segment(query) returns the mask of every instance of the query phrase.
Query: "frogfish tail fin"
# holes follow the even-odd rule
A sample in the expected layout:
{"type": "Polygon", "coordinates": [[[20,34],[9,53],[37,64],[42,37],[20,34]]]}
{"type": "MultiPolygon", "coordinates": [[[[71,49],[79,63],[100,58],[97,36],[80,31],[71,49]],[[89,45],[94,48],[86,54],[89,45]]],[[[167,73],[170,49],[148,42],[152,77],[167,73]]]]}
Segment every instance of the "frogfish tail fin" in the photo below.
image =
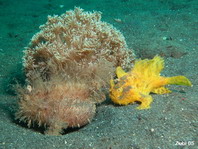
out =
{"type": "Polygon", "coordinates": [[[192,86],[192,84],[189,79],[184,76],[172,76],[174,77],[169,77],[168,80],[168,84],[181,85],[192,86]]]}

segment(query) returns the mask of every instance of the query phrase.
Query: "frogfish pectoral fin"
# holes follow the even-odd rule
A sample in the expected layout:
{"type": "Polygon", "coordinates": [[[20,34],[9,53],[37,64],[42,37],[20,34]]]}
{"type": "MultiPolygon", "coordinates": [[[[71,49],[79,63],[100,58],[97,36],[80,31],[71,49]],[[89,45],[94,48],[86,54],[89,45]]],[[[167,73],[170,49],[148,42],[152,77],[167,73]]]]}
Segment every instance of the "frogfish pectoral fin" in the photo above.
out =
{"type": "Polygon", "coordinates": [[[152,96],[148,95],[144,96],[146,97],[142,97],[139,101],[141,102],[140,107],[139,105],[136,109],[142,110],[145,109],[149,109],[150,108],[150,104],[151,104],[153,100],[152,96]]]}
{"type": "Polygon", "coordinates": [[[192,84],[189,79],[184,76],[172,76],[174,77],[169,77],[168,79],[168,83],[167,84],[181,85],[192,86],[192,84]]]}

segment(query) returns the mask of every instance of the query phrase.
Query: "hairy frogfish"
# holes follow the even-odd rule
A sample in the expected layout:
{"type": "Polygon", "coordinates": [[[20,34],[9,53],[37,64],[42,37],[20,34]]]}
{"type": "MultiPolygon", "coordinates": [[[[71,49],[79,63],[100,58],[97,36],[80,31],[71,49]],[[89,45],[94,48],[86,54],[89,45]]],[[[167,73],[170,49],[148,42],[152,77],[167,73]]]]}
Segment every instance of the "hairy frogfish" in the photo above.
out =
{"type": "Polygon", "coordinates": [[[164,60],[161,56],[156,56],[152,59],[136,60],[134,66],[131,71],[128,72],[128,73],[124,71],[121,67],[117,67],[116,70],[117,79],[111,80],[110,81],[110,97],[113,102],[120,105],[127,105],[131,103],[138,102],[140,102],[140,106],[137,107],[137,109],[148,109],[153,100],[151,95],[149,94],[152,93],[161,94],[170,93],[171,91],[167,88],[165,86],[170,84],[177,85],[183,85],[192,86],[191,82],[184,76],[180,76],[166,77],[160,76],[160,73],[164,67],[164,60]]]}

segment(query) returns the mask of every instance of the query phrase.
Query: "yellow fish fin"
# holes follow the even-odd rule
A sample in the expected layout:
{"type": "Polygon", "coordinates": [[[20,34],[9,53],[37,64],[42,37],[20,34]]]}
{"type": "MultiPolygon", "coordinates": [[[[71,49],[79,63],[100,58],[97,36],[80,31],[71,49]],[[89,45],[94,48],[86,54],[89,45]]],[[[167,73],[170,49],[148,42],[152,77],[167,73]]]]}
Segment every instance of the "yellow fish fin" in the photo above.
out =
{"type": "Polygon", "coordinates": [[[139,105],[136,109],[142,110],[145,109],[149,109],[150,108],[150,104],[151,104],[153,100],[152,96],[148,95],[144,95],[144,97],[142,96],[143,97],[139,100],[137,100],[141,102],[140,107],[139,105]]]}
{"type": "Polygon", "coordinates": [[[112,78],[110,81],[110,86],[112,89],[115,85],[114,80],[112,78]]]}
{"type": "Polygon", "coordinates": [[[120,78],[127,74],[119,65],[116,69],[116,74],[118,78],[120,78]]]}
{"type": "Polygon", "coordinates": [[[167,89],[169,88],[162,87],[158,87],[160,88],[156,88],[151,91],[153,93],[158,94],[162,94],[171,93],[171,90],[167,89]]]}
{"type": "Polygon", "coordinates": [[[160,73],[164,67],[164,60],[163,58],[159,56],[155,56],[154,58],[150,60],[148,59],[140,60],[136,60],[135,63],[134,68],[132,68],[132,72],[137,73],[135,74],[140,74],[146,76],[160,75],[160,73]]]}
{"type": "Polygon", "coordinates": [[[192,86],[192,84],[189,79],[184,76],[175,76],[173,77],[169,77],[168,80],[168,84],[181,85],[192,86]]]}

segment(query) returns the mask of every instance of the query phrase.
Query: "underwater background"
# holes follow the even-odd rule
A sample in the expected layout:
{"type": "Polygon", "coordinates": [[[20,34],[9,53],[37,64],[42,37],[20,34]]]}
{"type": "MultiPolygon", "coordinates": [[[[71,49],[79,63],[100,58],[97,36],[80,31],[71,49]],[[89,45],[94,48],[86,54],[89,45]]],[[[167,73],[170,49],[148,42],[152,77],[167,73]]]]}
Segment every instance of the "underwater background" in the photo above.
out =
{"type": "Polygon", "coordinates": [[[198,85],[198,1],[196,0],[94,0],[31,0],[27,1],[21,0],[0,0],[0,149],[52,149],[56,148],[61,149],[65,149],[69,148],[74,149],[121,149],[152,149],[157,148],[161,149],[178,148],[196,148],[198,145],[198,104],[197,99],[198,85]],[[184,75],[192,81],[193,87],[179,86],[172,86],[168,87],[174,92],[164,95],[153,95],[154,101],[150,109],[146,110],[136,110],[137,104],[122,106],[114,105],[109,99],[97,106],[97,111],[96,115],[91,123],[79,129],[73,129],[67,130],[65,134],[61,136],[48,136],[42,134],[43,130],[39,128],[33,127],[30,129],[24,124],[19,123],[14,116],[17,106],[17,98],[12,86],[18,82],[23,85],[25,78],[22,69],[22,60],[24,47],[26,47],[33,35],[39,31],[39,26],[45,23],[48,15],[60,15],[66,11],[76,7],[82,7],[86,11],[102,11],[102,20],[109,23],[122,32],[129,47],[133,49],[137,58],[153,58],[156,54],[165,58],[165,69],[161,75],[168,76],[184,75]]]}

